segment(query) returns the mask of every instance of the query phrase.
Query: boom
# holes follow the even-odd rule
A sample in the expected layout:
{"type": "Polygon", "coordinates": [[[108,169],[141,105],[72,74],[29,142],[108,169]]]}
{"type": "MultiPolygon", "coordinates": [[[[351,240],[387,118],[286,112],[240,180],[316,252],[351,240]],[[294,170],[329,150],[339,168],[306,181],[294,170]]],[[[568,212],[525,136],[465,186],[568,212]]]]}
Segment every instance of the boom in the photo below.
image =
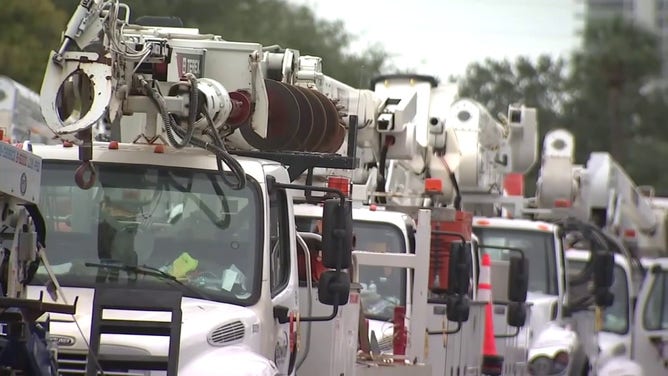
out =
{"type": "Polygon", "coordinates": [[[539,210],[538,216],[547,219],[555,219],[569,216],[593,223],[624,241],[625,245],[631,249],[637,248],[638,236],[651,237],[657,232],[659,222],[651,204],[625,170],[608,152],[592,152],[584,166],[575,165],[573,159],[575,143],[571,133],[561,128],[550,132],[545,137],[542,164],[536,190],[536,206],[539,210]]]}

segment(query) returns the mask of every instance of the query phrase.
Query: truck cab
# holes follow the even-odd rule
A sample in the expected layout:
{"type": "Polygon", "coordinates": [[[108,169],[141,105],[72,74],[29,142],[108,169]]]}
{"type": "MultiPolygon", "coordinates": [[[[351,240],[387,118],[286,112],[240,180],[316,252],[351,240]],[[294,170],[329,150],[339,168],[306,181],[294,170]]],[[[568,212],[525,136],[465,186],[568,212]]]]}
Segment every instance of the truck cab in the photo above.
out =
{"type": "MultiPolygon", "coordinates": [[[[631,267],[627,258],[620,254],[615,254],[614,279],[612,288],[615,298],[613,305],[604,310],[601,331],[597,334],[600,351],[597,367],[599,372],[609,372],[650,375],[664,374],[668,369],[668,353],[665,349],[668,342],[668,325],[666,320],[668,285],[666,281],[668,274],[668,261],[664,258],[641,258],[643,273],[639,286],[634,286],[631,267]]],[[[590,251],[572,249],[567,251],[569,271],[578,272],[584,268],[589,258],[590,251]]]]}
{"type": "MultiPolygon", "coordinates": [[[[517,340],[511,342],[501,337],[496,344],[506,352],[518,352],[528,360],[527,366],[529,374],[543,374],[551,372],[574,374],[588,368],[582,345],[574,331],[567,327],[563,319],[568,289],[565,272],[566,264],[562,241],[558,226],[547,222],[493,217],[474,217],[473,230],[480,242],[480,252],[490,254],[493,261],[500,261],[510,257],[513,249],[521,250],[529,262],[529,277],[527,301],[530,305],[530,312],[527,316],[528,325],[520,330],[517,340]]],[[[503,299],[495,305],[495,328],[507,327],[503,299]]],[[[493,292],[497,298],[500,294],[495,287],[493,292]]]]}
{"type": "MultiPolygon", "coordinates": [[[[414,276],[404,269],[379,266],[362,265],[359,269],[360,297],[364,318],[368,321],[369,337],[372,342],[377,341],[377,351],[386,354],[393,354],[398,351],[395,330],[395,307],[406,307],[407,327],[410,332],[412,321],[419,319],[426,323],[431,332],[443,328],[444,322],[443,303],[429,300],[427,317],[418,318],[413,315],[410,308],[414,306],[412,294],[414,276]]],[[[355,250],[359,251],[416,254],[416,241],[415,236],[417,225],[413,217],[403,212],[392,210],[379,205],[365,205],[353,208],[353,231],[355,238],[355,250]]],[[[454,346],[443,346],[444,335],[428,335],[428,359],[434,376],[449,374],[450,370],[467,369],[474,373],[479,366],[484,325],[484,304],[471,302],[469,318],[458,330],[454,331],[455,323],[447,323],[447,329],[453,333],[447,334],[447,341],[454,346]]],[[[322,207],[303,203],[294,205],[295,220],[298,231],[318,232],[317,226],[322,216],[322,207]]],[[[469,298],[475,299],[477,288],[477,276],[480,268],[475,238],[471,250],[471,288],[469,298]]]]}
{"type": "Polygon", "coordinates": [[[642,263],[646,271],[645,277],[641,286],[635,306],[635,319],[632,325],[634,343],[631,352],[634,360],[642,366],[645,375],[665,374],[668,370],[668,258],[643,258],[642,263]]]}
{"type": "MultiPolygon", "coordinates": [[[[634,303],[637,299],[636,288],[633,283],[631,266],[625,256],[618,254],[614,254],[615,259],[613,276],[614,280],[611,291],[614,295],[614,301],[612,305],[604,309],[601,330],[597,333],[599,350],[598,359],[599,357],[598,368],[612,358],[619,357],[631,359],[634,338],[633,329],[633,324],[636,318],[634,311],[634,303]]],[[[590,259],[591,252],[587,250],[569,249],[566,252],[568,274],[572,276],[583,271],[590,259]]],[[[572,297],[577,296],[577,292],[572,291],[572,297]]]]}
{"type": "MultiPolygon", "coordinates": [[[[367,266],[362,266],[360,270],[361,299],[364,315],[369,321],[369,331],[375,334],[381,351],[392,351],[392,322],[394,315],[394,308],[398,306],[407,306],[411,300],[410,293],[411,286],[405,269],[397,270],[390,268],[367,266]]],[[[414,235],[415,227],[414,221],[406,214],[395,212],[383,212],[381,221],[378,212],[371,211],[366,208],[355,208],[353,212],[353,229],[355,237],[355,249],[359,250],[386,253],[414,253],[415,241],[414,235]]],[[[303,204],[295,204],[294,209],[296,229],[300,232],[319,232],[318,226],[322,218],[322,207],[317,205],[303,204]]],[[[300,284],[305,286],[303,279],[300,284]]]]}
{"type": "MultiPolygon", "coordinates": [[[[230,360],[245,351],[252,357],[255,353],[282,373],[294,373],[294,352],[289,345],[290,326],[277,316],[276,307],[298,311],[295,230],[290,194],[282,190],[268,190],[267,176],[283,182],[289,181],[286,169],[277,162],[247,158],[237,158],[246,173],[247,183],[243,189],[234,190],[224,183],[214,156],[203,150],[166,148],[159,154],[149,145],[95,143],[96,184],[89,190],[81,190],[75,182],[74,175],[79,163],[77,147],[34,145],[33,152],[43,159],[40,206],[46,223],[48,256],[64,292],[58,300],[78,301],[76,316],[56,315],[51,316],[51,336],[59,343],[58,364],[62,373],[82,373],[90,361],[89,351],[91,319],[96,313],[95,290],[100,287],[148,292],[157,301],[163,292],[178,291],[182,293],[179,365],[179,374],[191,375],[205,374],[227,356],[230,360]],[[134,271],[124,266],[140,267],[134,271]]],[[[100,355],[164,356],[168,354],[168,341],[144,336],[111,335],[102,342],[100,355]]],[[[152,313],[150,304],[143,313],[115,312],[115,318],[154,320],[160,314],[152,313]]],[[[46,279],[46,270],[40,268],[28,293],[34,298],[47,291],[41,285],[46,279]]],[[[119,374],[133,374],[132,367],[113,370],[119,374]]],[[[230,180],[234,176],[227,170],[222,172],[230,180]]]]}

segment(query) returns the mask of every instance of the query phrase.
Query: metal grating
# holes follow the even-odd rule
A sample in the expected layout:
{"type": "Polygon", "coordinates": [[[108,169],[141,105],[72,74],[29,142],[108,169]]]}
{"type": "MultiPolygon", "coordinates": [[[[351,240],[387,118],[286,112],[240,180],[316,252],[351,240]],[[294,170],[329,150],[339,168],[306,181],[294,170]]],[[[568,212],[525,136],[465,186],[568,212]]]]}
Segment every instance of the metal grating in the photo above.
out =
{"type": "Polygon", "coordinates": [[[245,329],[244,324],[240,321],[236,321],[221,326],[211,331],[207,337],[207,340],[211,345],[218,346],[226,345],[232,343],[242,340],[245,334],[245,329]]]}
{"type": "MultiPolygon", "coordinates": [[[[58,351],[58,376],[80,376],[85,374],[87,359],[86,353],[74,353],[58,351]]],[[[104,376],[145,376],[145,372],[133,372],[118,370],[105,371],[104,372],[104,376]]]]}
{"type": "Polygon", "coordinates": [[[393,337],[392,335],[388,335],[381,338],[381,339],[378,343],[381,352],[392,353],[394,348],[393,341],[393,337]]]}

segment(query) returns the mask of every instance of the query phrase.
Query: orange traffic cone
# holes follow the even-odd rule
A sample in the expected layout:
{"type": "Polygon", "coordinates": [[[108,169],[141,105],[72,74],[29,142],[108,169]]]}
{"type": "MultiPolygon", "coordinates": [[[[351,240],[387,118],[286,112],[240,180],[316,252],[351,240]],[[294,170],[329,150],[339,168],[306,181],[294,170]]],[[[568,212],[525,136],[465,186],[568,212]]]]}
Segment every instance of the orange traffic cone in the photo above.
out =
{"type": "Polygon", "coordinates": [[[504,357],[497,354],[494,332],[493,321],[491,273],[491,259],[488,253],[482,256],[482,263],[478,287],[478,300],[487,302],[485,314],[485,332],[483,342],[483,354],[481,372],[483,375],[494,376],[498,376],[502,374],[504,357]]]}

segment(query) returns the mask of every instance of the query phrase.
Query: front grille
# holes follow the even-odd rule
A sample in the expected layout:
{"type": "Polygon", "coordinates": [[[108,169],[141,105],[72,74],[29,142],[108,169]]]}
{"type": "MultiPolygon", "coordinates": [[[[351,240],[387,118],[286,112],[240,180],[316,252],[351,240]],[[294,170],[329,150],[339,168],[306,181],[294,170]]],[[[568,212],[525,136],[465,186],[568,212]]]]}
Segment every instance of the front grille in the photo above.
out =
{"type": "Polygon", "coordinates": [[[86,354],[70,353],[59,352],[58,353],[58,365],[59,375],[64,376],[85,375],[86,361],[86,354]]]}
{"type": "MultiPolygon", "coordinates": [[[[85,353],[71,353],[58,351],[58,376],[80,376],[86,374],[87,357],[85,353]]],[[[145,372],[132,372],[120,370],[109,370],[111,371],[104,370],[104,376],[145,376],[145,372]]]]}

